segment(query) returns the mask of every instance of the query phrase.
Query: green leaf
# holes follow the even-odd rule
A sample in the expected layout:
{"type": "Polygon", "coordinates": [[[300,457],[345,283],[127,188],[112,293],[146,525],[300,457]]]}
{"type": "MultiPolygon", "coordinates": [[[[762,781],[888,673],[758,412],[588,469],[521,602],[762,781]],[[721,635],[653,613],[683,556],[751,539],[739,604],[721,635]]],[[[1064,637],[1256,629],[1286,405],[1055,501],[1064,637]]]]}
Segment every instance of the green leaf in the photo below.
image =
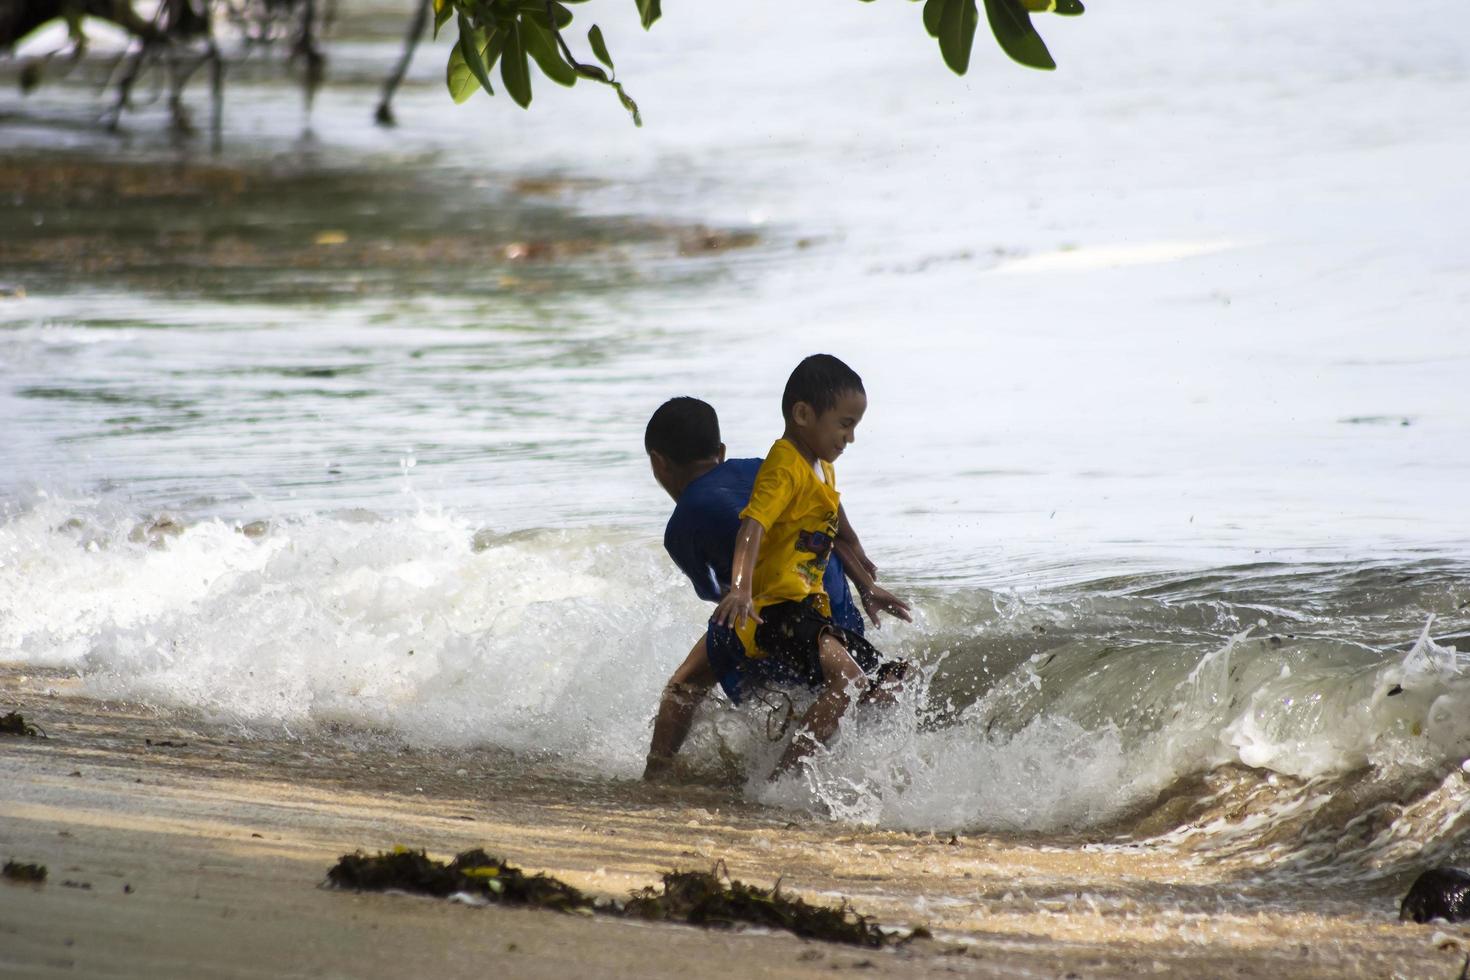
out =
{"type": "Polygon", "coordinates": [[[526,48],[521,35],[521,24],[517,21],[511,21],[507,26],[501,68],[501,75],[507,91],[516,103],[526,109],[531,101],[532,95],[526,48]]]}
{"type": "Polygon", "coordinates": [[[1085,8],[1079,0],[1056,0],[1054,12],[1063,16],[1078,16],[1084,13],[1085,8]]]}
{"type": "Polygon", "coordinates": [[[487,33],[485,46],[481,50],[482,62],[485,68],[487,77],[494,68],[496,63],[500,59],[504,46],[507,33],[504,29],[496,28],[487,33]]]}
{"type": "Polygon", "coordinates": [[[484,31],[473,27],[462,13],[458,18],[460,37],[457,47],[465,64],[474,77],[487,93],[493,95],[494,93],[482,54],[488,43],[484,31]]]}
{"type": "Polygon", "coordinates": [[[926,0],[923,12],[923,19],[925,27],[930,36],[937,39],[939,37],[941,20],[947,0],[926,0]]]}
{"type": "Polygon", "coordinates": [[[576,82],[578,76],[576,71],[565,61],[550,31],[535,19],[530,17],[522,17],[520,25],[522,38],[527,51],[536,61],[543,74],[558,84],[570,87],[576,82]]]}
{"type": "Polygon", "coordinates": [[[661,0],[636,0],[642,25],[646,31],[661,17],[661,0]]]}
{"type": "MultiPolygon", "coordinates": [[[[520,0],[518,8],[526,13],[521,14],[522,18],[528,13],[536,17],[539,23],[546,24],[550,22],[546,15],[546,5],[545,0],[520,0]]],[[[562,4],[553,0],[551,7],[558,30],[565,29],[573,20],[573,14],[562,4]]]]}
{"type": "Polygon", "coordinates": [[[456,13],[453,5],[447,0],[434,0],[434,13],[435,17],[433,37],[437,38],[442,27],[456,13]]]}
{"type": "MultiPolygon", "coordinates": [[[[522,22],[531,21],[550,33],[552,21],[547,17],[544,5],[538,4],[534,6],[522,9],[519,15],[522,22]]],[[[571,19],[570,12],[563,8],[559,11],[553,9],[557,16],[557,31],[561,30],[569,26],[571,19]]]]}
{"type": "Polygon", "coordinates": [[[1029,15],[1015,0],[985,0],[986,13],[994,36],[1006,54],[1020,63],[1029,67],[1046,70],[1055,69],[1055,63],[1040,36],[1032,26],[1029,15]]]}
{"type": "Polygon", "coordinates": [[[942,55],[947,65],[957,74],[963,76],[967,71],[975,30],[978,23],[978,13],[974,0],[946,0],[940,23],[939,42],[942,55]]]}
{"type": "Polygon", "coordinates": [[[451,96],[456,104],[461,104],[468,100],[481,86],[469,68],[463,54],[462,39],[453,46],[446,69],[446,83],[451,96]]]}
{"type": "Polygon", "coordinates": [[[636,127],[642,127],[642,120],[640,111],[636,103],[631,97],[627,95],[623,87],[620,83],[614,82],[612,84],[615,89],[621,104],[631,115],[634,123],[636,127]]]}
{"type": "Polygon", "coordinates": [[[615,67],[607,48],[600,27],[594,24],[588,32],[588,39],[594,55],[609,69],[614,71],[615,67]]]}

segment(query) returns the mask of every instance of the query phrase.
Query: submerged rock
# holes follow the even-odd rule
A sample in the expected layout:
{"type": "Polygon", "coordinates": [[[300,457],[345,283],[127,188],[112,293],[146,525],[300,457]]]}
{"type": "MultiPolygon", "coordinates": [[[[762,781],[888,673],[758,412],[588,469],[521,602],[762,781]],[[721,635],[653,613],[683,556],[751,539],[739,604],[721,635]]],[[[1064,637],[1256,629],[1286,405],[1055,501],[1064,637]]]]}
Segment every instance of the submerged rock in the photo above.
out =
{"type": "Polygon", "coordinates": [[[1470,874],[1455,868],[1436,868],[1424,872],[1413,884],[1401,903],[1400,920],[1412,920],[1417,923],[1424,923],[1436,918],[1451,921],[1470,919],[1470,874]]]}
{"type": "Polygon", "coordinates": [[[264,538],[269,532],[271,528],[269,522],[262,520],[255,520],[241,526],[237,526],[236,530],[247,538],[254,539],[264,538]]]}
{"type": "Polygon", "coordinates": [[[154,548],[161,549],[166,547],[168,539],[180,536],[185,532],[185,526],[170,515],[163,514],[150,521],[145,520],[134,527],[129,534],[129,540],[136,543],[145,543],[154,548]]]}
{"type": "Polygon", "coordinates": [[[686,257],[727,251],[733,249],[750,248],[760,243],[759,234],[747,231],[722,231],[699,228],[681,237],[678,249],[680,255],[686,257]]]}

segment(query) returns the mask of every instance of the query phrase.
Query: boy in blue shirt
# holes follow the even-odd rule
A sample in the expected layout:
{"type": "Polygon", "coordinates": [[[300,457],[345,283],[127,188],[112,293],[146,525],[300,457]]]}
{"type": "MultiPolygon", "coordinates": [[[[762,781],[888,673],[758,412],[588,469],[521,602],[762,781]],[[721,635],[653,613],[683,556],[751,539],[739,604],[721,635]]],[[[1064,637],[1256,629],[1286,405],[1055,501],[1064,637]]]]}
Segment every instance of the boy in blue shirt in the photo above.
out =
{"type": "MultiPolygon", "coordinates": [[[[717,603],[728,591],[736,536],[762,459],[726,460],[715,409],[697,398],[681,397],[666,402],[650,417],[644,443],[655,479],[677,503],[665,531],[665,548],[704,600],[717,603]]],[[[665,777],[689,730],[697,706],[717,681],[737,706],[751,688],[770,682],[789,682],[808,678],[783,675],[778,662],[749,658],[733,630],[711,624],[666,684],[655,723],[644,779],[665,777]]],[[[876,625],[880,609],[908,620],[907,606],[873,582],[876,574],[844,512],[823,580],[835,625],[862,636],[863,620],[854,603],[845,575],[858,587],[865,608],[876,625]]]]}

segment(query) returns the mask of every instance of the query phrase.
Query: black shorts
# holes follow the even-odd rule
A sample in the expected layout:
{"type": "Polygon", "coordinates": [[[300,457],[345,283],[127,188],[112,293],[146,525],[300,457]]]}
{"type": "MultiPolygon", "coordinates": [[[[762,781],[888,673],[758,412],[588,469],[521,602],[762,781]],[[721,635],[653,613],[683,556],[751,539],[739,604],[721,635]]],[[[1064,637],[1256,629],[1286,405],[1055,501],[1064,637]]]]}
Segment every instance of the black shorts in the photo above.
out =
{"type": "Polygon", "coordinates": [[[802,683],[815,687],[825,683],[819,658],[820,638],[825,633],[830,633],[841,642],[864,673],[881,681],[895,675],[901,677],[907,665],[901,661],[889,661],[862,635],[839,627],[817,608],[818,596],[809,596],[806,600],[776,603],[762,608],[759,613],[763,621],[757,626],[754,637],[757,648],[765,654],[763,665],[769,675],[776,679],[802,683]]]}

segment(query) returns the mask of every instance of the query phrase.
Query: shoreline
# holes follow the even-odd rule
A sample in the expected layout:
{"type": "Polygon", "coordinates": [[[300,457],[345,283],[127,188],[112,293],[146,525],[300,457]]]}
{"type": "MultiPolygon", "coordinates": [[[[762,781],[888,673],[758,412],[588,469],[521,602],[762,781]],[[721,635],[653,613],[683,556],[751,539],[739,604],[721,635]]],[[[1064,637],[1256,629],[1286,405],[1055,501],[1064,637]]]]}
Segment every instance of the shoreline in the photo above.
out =
{"type": "Polygon", "coordinates": [[[20,711],[51,738],[1,738],[0,857],[49,867],[45,885],[0,884],[0,967],[14,976],[341,976],[471,975],[494,963],[521,976],[551,976],[591,967],[604,976],[676,976],[694,964],[739,975],[826,976],[835,968],[860,968],[875,975],[1050,976],[1455,977],[1460,970],[1470,930],[1441,923],[1418,927],[1382,917],[1224,905],[1213,916],[1177,909],[1177,895],[1207,887],[1198,869],[1186,873],[1174,855],[1028,842],[989,835],[957,837],[867,830],[764,809],[728,792],[699,787],[666,788],[525,769],[526,763],[487,751],[443,752],[404,749],[361,738],[267,738],[134,706],[84,698],[67,672],[0,665],[0,708],[20,711]],[[495,907],[473,908],[405,895],[344,893],[318,888],[338,856],[401,845],[442,858],[477,845],[531,872],[544,871],[600,897],[622,897],[674,867],[704,869],[723,858],[734,877],[830,904],[843,898],[890,930],[926,925],[937,938],[877,952],[758,931],[730,932],[495,907]]]}

